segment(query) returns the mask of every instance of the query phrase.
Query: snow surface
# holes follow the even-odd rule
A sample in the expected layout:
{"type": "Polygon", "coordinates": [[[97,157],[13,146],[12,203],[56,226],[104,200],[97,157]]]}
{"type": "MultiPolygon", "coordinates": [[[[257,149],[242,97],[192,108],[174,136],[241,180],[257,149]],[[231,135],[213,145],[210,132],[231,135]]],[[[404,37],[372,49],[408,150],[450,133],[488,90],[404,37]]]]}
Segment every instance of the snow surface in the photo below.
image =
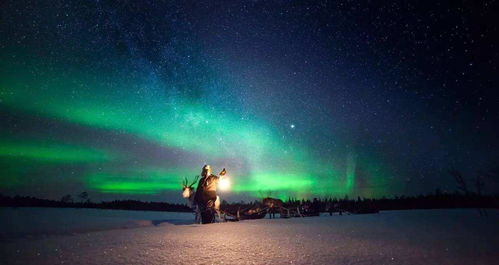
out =
{"type": "Polygon", "coordinates": [[[14,208],[0,207],[0,239],[24,237],[44,236],[55,234],[67,234],[94,231],[157,225],[158,223],[165,222],[176,224],[191,224],[193,219],[193,213],[160,212],[156,211],[138,211],[116,210],[91,209],[71,208],[14,208]]]}
{"type": "MultiPolygon", "coordinates": [[[[3,237],[0,241],[0,264],[440,264],[499,264],[499,210],[489,210],[489,217],[480,217],[477,210],[432,210],[388,211],[377,214],[332,216],[284,219],[269,219],[205,225],[177,225],[166,222],[152,222],[152,220],[175,220],[182,224],[189,216],[184,214],[180,217],[175,213],[126,212],[130,215],[124,214],[115,220],[146,220],[145,225],[129,229],[118,229],[29,237],[3,237]],[[156,219],[156,214],[162,214],[161,219],[156,219]]],[[[82,211],[70,220],[82,219],[86,211],[82,211]]],[[[60,209],[72,214],[78,209],[60,209]]],[[[30,226],[30,220],[25,220],[22,225],[30,226]]],[[[2,231],[5,220],[1,219],[2,231]]]]}

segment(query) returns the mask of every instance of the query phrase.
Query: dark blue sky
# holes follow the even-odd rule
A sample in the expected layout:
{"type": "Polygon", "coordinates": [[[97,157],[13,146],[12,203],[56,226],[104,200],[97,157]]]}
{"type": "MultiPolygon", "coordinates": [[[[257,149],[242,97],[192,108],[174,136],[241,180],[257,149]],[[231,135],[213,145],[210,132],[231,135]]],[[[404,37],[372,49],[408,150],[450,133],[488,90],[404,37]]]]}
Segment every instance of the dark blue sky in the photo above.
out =
{"type": "MultiPolygon", "coordinates": [[[[52,5],[22,1],[7,1],[1,4],[0,81],[1,134],[3,147],[0,157],[3,169],[1,192],[52,197],[87,189],[98,198],[137,197],[143,199],[177,199],[173,184],[184,174],[198,171],[204,162],[231,169],[242,182],[229,197],[238,199],[254,196],[265,186],[281,195],[290,192],[303,196],[352,195],[375,196],[432,192],[436,188],[452,191],[456,188],[448,169],[462,170],[471,183],[478,172],[497,168],[499,109],[498,84],[498,24],[494,16],[497,1],[382,1],[57,1],[52,5]],[[88,162],[96,158],[91,155],[71,161],[48,161],[46,152],[58,152],[61,145],[88,147],[94,151],[114,153],[104,161],[88,162]],[[207,123],[213,117],[216,126],[197,130],[200,120],[207,123]],[[40,142],[54,144],[40,152],[40,142]],[[150,188],[164,181],[172,184],[150,188]]],[[[496,175],[485,178],[488,192],[499,192],[499,180],[496,175]]]]}

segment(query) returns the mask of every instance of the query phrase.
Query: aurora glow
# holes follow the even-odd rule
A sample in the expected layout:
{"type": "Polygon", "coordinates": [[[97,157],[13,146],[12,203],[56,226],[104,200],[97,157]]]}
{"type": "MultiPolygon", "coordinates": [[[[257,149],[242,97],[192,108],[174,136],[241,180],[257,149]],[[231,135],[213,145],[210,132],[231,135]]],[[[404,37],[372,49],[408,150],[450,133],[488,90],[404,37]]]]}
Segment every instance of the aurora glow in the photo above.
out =
{"type": "MultiPolygon", "coordinates": [[[[454,123],[440,120],[433,113],[445,116],[445,111],[425,107],[409,89],[419,89],[425,78],[402,72],[378,73],[379,60],[363,53],[376,54],[367,46],[356,51],[348,37],[328,38],[335,35],[321,22],[316,36],[308,29],[319,22],[314,16],[308,17],[300,3],[226,3],[220,6],[206,2],[190,6],[183,2],[157,3],[142,2],[114,4],[107,1],[76,3],[51,7],[15,1],[9,1],[2,10],[0,57],[0,124],[1,192],[9,194],[25,193],[56,198],[70,192],[89,191],[93,198],[112,198],[134,196],[143,199],[180,201],[179,191],[182,178],[194,179],[205,162],[211,164],[216,171],[226,167],[230,176],[231,190],[222,194],[228,198],[254,198],[270,193],[276,197],[380,196],[431,191],[437,186],[448,187],[451,182],[441,177],[423,179],[430,174],[437,176],[452,166],[469,159],[469,154],[459,151],[454,157],[448,154],[457,149],[455,139],[471,139],[465,129],[454,136],[446,132],[454,123]],[[407,91],[394,91],[392,84],[402,82],[409,87],[407,91]],[[366,63],[355,63],[361,57],[368,58],[366,63]],[[220,16],[206,17],[212,11],[220,16]],[[265,17],[267,11],[274,15],[265,17]]],[[[341,36],[356,35],[365,30],[339,22],[346,16],[333,9],[326,10],[337,15],[327,25],[341,24],[341,36]]],[[[490,165],[492,160],[475,160],[469,170],[490,165]]],[[[468,143],[481,153],[487,152],[488,145],[468,143]]],[[[445,94],[434,97],[448,108],[445,94]]],[[[436,94],[431,89],[422,95],[436,94]]],[[[322,9],[313,9],[318,15],[322,9]]]]}
{"type": "Polygon", "coordinates": [[[21,159],[26,158],[38,160],[58,162],[87,162],[106,161],[111,159],[110,155],[100,151],[82,148],[61,145],[59,144],[51,144],[44,142],[29,143],[25,142],[16,143],[12,140],[7,142],[0,142],[0,157],[16,159],[21,159]]]}

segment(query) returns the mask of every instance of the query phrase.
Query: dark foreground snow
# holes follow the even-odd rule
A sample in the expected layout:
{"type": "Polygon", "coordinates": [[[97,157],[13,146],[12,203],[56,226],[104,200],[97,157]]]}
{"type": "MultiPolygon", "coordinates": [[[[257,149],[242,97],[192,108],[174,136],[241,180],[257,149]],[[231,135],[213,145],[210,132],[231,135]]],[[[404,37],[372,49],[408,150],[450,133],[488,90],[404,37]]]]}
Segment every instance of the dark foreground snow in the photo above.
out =
{"type": "Polygon", "coordinates": [[[80,233],[104,230],[131,228],[155,225],[166,222],[174,224],[193,224],[193,213],[146,211],[109,210],[101,209],[69,208],[16,208],[0,207],[0,239],[25,238],[42,237],[57,234],[67,234],[80,233]]]}
{"type": "Polygon", "coordinates": [[[499,264],[499,211],[489,211],[489,217],[480,217],[477,210],[415,210],[413,211],[393,211],[367,215],[351,215],[269,220],[268,219],[206,225],[178,225],[162,222],[131,229],[119,229],[71,234],[55,234],[51,236],[4,238],[0,241],[0,264],[219,264],[439,264],[499,264]]]}

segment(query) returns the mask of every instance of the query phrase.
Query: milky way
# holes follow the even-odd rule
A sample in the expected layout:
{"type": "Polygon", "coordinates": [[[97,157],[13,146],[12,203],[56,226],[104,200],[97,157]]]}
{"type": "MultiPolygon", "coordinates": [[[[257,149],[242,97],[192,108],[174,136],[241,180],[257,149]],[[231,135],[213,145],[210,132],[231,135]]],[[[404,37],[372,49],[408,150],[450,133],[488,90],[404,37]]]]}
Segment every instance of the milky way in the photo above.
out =
{"type": "MultiPolygon", "coordinates": [[[[495,3],[437,3],[429,6],[407,3],[335,2],[275,1],[179,2],[145,1],[59,1],[54,6],[21,1],[8,1],[2,5],[0,60],[0,168],[0,193],[59,198],[64,194],[88,191],[94,199],[132,198],[177,201],[183,177],[193,179],[207,162],[217,171],[225,167],[232,182],[231,191],[223,194],[228,199],[246,199],[270,195],[283,198],[294,197],[362,196],[374,197],[431,192],[437,188],[453,191],[455,185],[446,170],[458,169],[469,175],[498,166],[492,154],[498,150],[499,143],[495,135],[499,121],[497,86],[497,25],[487,23],[492,17],[490,10],[495,3]]],[[[490,192],[497,188],[497,179],[489,179],[490,192]]]]}

